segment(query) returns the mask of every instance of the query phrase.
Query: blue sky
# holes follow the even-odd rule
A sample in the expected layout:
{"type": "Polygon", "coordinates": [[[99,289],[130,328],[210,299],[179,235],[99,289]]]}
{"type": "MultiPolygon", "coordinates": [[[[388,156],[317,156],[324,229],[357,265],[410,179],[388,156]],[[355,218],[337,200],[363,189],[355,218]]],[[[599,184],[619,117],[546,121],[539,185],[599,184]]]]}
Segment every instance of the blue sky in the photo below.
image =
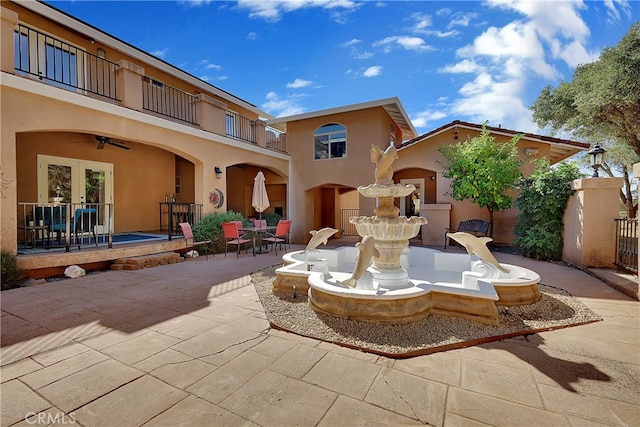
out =
{"type": "Polygon", "coordinates": [[[545,86],[571,80],[576,65],[596,60],[602,49],[616,45],[634,22],[640,21],[640,2],[631,0],[574,1],[570,0],[400,1],[307,0],[169,1],[76,1],[47,1],[52,5],[255,105],[275,117],[285,116],[398,96],[419,135],[457,119],[523,131],[545,133],[531,122],[529,107],[545,86]]]}

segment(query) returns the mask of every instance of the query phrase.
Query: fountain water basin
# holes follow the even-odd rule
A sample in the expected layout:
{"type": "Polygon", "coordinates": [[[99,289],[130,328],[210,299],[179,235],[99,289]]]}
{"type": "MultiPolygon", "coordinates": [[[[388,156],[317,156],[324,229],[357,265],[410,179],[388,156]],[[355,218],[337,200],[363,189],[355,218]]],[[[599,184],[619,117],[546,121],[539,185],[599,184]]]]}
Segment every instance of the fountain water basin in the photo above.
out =
{"type": "Polygon", "coordinates": [[[421,226],[427,223],[427,218],[399,216],[399,209],[394,202],[396,198],[408,196],[415,191],[415,185],[394,184],[392,163],[398,157],[396,148],[392,144],[383,151],[373,144],[370,150],[372,162],[376,164],[374,183],[358,187],[358,192],[364,197],[376,199],[375,215],[350,217],[350,221],[363,239],[354,247],[345,247],[334,250],[316,249],[321,242],[327,243],[327,239],[338,230],[326,227],[319,231],[311,230],[312,238],[304,251],[291,252],[283,256],[285,266],[277,269],[273,287],[274,293],[308,293],[309,303],[316,312],[338,317],[379,324],[403,324],[416,322],[432,314],[460,317],[495,326],[498,322],[497,304],[507,305],[530,304],[541,297],[537,284],[541,278],[535,273],[522,267],[499,264],[487,249],[488,238],[478,238],[465,232],[448,235],[464,245],[468,254],[444,253],[433,249],[409,246],[409,240],[418,234],[421,226]]]}
{"type": "Polygon", "coordinates": [[[495,326],[498,322],[497,305],[517,305],[533,303],[540,298],[538,284],[540,277],[536,272],[514,265],[500,264],[508,269],[510,273],[505,273],[472,255],[442,252],[431,248],[405,247],[399,258],[402,270],[406,271],[409,278],[406,286],[388,288],[376,280],[376,270],[373,264],[357,282],[354,289],[343,284],[351,275],[358,249],[354,247],[342,247],[335,249],[318,249],[311,251],[296,251],[283,255],[284,266],[277,269],[273,287],[274,293],[307,293],[311,307],[317,312],[350,319],[379,324],[404,324],[418,321],[432,314],[459,317],[495,326]]]}

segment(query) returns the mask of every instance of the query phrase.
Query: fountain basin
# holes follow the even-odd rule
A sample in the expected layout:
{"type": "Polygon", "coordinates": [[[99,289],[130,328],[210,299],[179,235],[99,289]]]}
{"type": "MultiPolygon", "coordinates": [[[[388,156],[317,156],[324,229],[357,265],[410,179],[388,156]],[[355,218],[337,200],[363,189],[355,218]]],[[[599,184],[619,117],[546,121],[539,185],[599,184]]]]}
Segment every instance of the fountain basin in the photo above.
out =
{"type": "Polygon", "coordinates": [[[363,276],[354,289],[340,284],[350,277],[357,251],[355,247],[343,247],[333,250],[296,251],[283,255],[284,266],[276,270],[276,278],[273,283],[273,293],[308,293],[309,302],[315,311],[339,317],[381,324],[405,324],[421,320],[431,314],[437,314],[464,318],[486,324],[497,325],[497,305],[521,305],[533,303],[540,298],[538,284],[540,277],[536,273],[518,266],[502,264],[511,271],[507,274],[497,270],[488,272],[485,264],[470,255],[445,253],[434,249],[418,247],[406,248],[400,257],[400,263],[409,275],[409,285],[398,289],[386,289],[373,283],[372,274],[363,276]]]}

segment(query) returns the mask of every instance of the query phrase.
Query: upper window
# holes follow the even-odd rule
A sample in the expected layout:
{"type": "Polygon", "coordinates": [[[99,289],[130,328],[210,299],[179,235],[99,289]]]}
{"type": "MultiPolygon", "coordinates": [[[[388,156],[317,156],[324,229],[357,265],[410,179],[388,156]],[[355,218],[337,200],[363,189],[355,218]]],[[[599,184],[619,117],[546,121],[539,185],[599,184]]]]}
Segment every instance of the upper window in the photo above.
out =
{"type": "Polygon", "coordinates": [[[331,123],[319,127],[314,133],[314,159],[322,159],[341,158],[346,157],[347,152],[347,148],[346,144],[347,140],[346,133],[346,127],[336,123],[331,123]]]}

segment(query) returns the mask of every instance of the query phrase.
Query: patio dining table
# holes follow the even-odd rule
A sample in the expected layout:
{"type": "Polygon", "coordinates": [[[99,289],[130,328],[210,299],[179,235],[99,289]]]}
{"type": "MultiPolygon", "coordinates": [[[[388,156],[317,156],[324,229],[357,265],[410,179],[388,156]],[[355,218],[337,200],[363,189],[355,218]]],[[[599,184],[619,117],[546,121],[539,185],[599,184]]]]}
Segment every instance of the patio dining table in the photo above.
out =
{"type": "Polygon", "coordinates": [[[243,227],[238,230],[246,233],[250,233],[252,240],[253,251],[253,255],[267,253],[268,251],[262,249],[262,238],[265,233],[269,233],[275,231],[277,227],[275,226],[258,227],[252,226],[254,227],[243,227]],[[256,252],[256,242],[258,242],[258,249],[256,252]]]}

